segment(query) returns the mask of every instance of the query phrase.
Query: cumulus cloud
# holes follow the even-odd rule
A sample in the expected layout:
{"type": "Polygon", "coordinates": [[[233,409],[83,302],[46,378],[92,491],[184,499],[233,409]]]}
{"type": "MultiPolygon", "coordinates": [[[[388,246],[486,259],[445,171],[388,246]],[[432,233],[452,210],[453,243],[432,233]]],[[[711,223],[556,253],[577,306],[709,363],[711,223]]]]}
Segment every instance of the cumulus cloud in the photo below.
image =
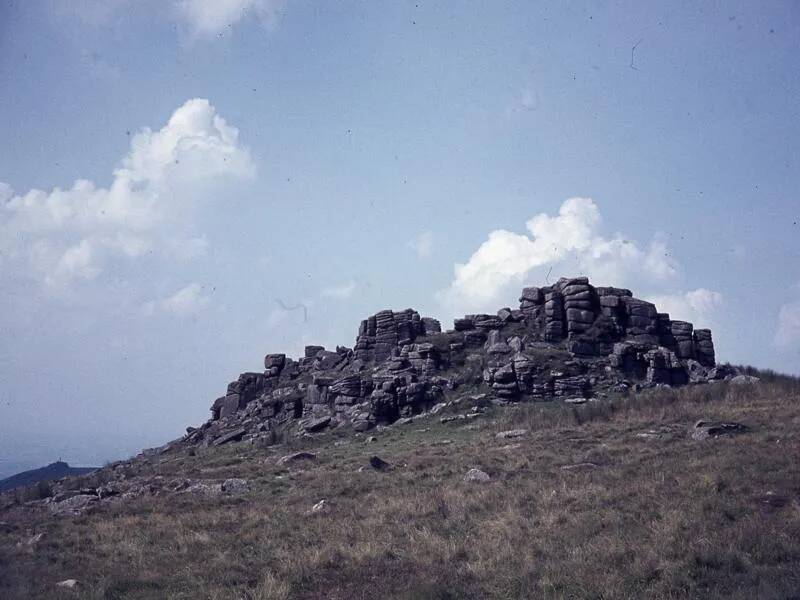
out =
{"type": "Polygon", "coordinates": [[[338,286],[334,286],[323,289],[320,294],[322,297],[338,299],[346,299],[351,297],[356,288],[355,282],[351,281],[349,282],[338,286]]]}
{"type": "MultiPolygon", "coordinates": [[[[551,266],[557,275],[584,274],[610,285],[623,285],[642,281],[663,283],[673,279],[678,274],[678,265],[670,256],[664,240],[658,236],[644,248],[618,234],[608,238],[600,235],[601,214],[595,202],[588,198],[570,198],[563,203],[555,216],[542,213],[531,218],[526,224],[527,233],[520,234],[505,230],[493,230],[466,263],[454,265],[454,278],[450,286],[438,294],[439,300],[448,307],[469,311],[490,308],[514,286],[518,287],[538,269],[551,266]]],[[[540,273],[542,281],[546,277],[545,273],[540,273]]]]}
{"type": "Polygon", "coordinates": [[[407,247],[416,253],[417,257],[421,259],[429,257],[432,253],[434,242],[434,236],[432,232],[428,231],[424,231],[412,239],[407,242],[407,247]]]}
{"type": "Polygon", "coordinates": [[[169,296],[159,300],[146,303],[143,308],[145,314],[150,315],[160,312],[172,314],[181,317],[185,317],[194,316],[206,309],[210,303],[210,298],[205,292],[203,286],[197,283],[191,283],[169,296]]]}
{"type": "Polygon", "coordinates": [[[284,6],[284,0],[178,0],[177,5],[179,15],[189,24],[195,34],[208,36],[219,33],[248,17],[253,17],[268,26],[273,26],[279,18],[284,6]]]}
{"type": "Polygon", "coordinates": [[[703,288],[699,288],[682,294],[666,294],[650,296],[646,298],[655,304],[661,312],[669,313],[672,319],[692,322],[698,327],[708,327],[716,322],[716,317],[723,304],[723,296],[718,292],[703,288]]]}
{"type": "Polygon", "coordinates": [[[206,99],[191,99],[177,109],[163,127],[155,132],[146,127],[133,137],[129,151],[113,172],[111,184],[105,188],[85,179],[78,179],[67,189],[56,187],[49,191],[34,189],[16,196],[7,184],[0,184],[0,256],[4,257],[0,269],[16,269],[17,273],[32,277],[52,287],[67,286],[76,281],[95,279],[111,262],[139,257],[149,253],[160,252],[179,259],[190,258],[204,252],[206,243],[203,237],[189,235],[187,217],[203,188],[223,179],[243,180],[254,176],[254,166],[248,151],[239,141],[238,130],[228,124],[206,99]]]}

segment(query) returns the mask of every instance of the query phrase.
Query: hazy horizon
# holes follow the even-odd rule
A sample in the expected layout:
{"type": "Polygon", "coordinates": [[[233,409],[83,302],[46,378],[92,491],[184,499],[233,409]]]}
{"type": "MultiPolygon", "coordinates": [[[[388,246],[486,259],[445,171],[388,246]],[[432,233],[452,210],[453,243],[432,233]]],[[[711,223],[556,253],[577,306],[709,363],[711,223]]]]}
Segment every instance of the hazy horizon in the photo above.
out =
{"type": "Polygon", "coordinates": [[[37,0],[0,6],[0,278],[0,478],[61,459],[73,466],[97,466],[172,439],[208,418],[208,407],[242,371],[260,370],[265,352],[299,353],[306,343],[353,346],[360,320],[384,308],[413,308],[451,327],[454,316],[517,306],[519,290],[565,276],[588,275],[594,284],[626,287],[672,315],[712,329],[719,360],[800,374],[800,121],[798,117],[800,6],[792,2],[654,8],[630,1],[602,11],[589,2],[550,7],[521,2],[435,6],[420,2],[326,3],[286,0],[77,1],[37,0]]]}

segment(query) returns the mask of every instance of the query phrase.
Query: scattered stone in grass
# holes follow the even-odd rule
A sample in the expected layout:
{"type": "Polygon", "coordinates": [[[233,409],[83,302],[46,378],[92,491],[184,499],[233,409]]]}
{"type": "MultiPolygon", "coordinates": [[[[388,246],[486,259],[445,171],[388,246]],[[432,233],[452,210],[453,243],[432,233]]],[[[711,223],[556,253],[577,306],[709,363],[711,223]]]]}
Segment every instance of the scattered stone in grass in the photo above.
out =
{"type": "Polygon", "coordinates": [[[249,490],[249,483],[246,479],[236,478],[229,478],[222,483],[221,488],[223,492],[231,494],[243,493],[249,490]]]}
{"type": "Polygon", "coordinates": [[[223,493],[223,484],[219,483],[213,483],[200,481],[192,483],[184,489],[180,490],[181,493],[185,493],[204,494],[214,496],[223,493]]]}
{"type": "Polygon", "coordinates": [[[70,589],[74,589],[80,585],[78,580],[74,579],[67,579],[54,584],[59,587],[70,589]]]}
{"type": "Polygon", "coordinates": [[[445,423],[451,422],[459,420],[463,420],[467,419],[465,415],[449,415],[451,416],[441,417],[440,422],[444,424],[445,423]]]}
{"type": "Polygon", "coordinates": [[[319,513],[327,510],[328,506],[328,505],[325,499],[321,500],[312,507],[311,512],[312,513],[319,513]]]}
{"type": "Polygon", "coordinates": [[[583,404],[587,402],[587,399],[582,397],[571,397],[573,398],[568,398],[564,400],[565,403],[570,404],[583,404]]]}
{"type": "Polygon", "coordinates": [[[491,477],[483,471],[476,468],[473,468],[468,471],[464,477],[464,482],[477,483],[482,483],[490,481],[491,477]]]}
{"type": "Polygon", "coordinates": [[[440,445],[446,445],[452,443],[452,440],[448,439],[443,439],[441,440],[436,440],[432,442],[431,441],[431,445],[437,446],[440,445]]]}
{"type": "Polygon", "coordinates": [[[97,495],[80,494],[66,499],[60,502],[50,503],[50,509],[56,516],[77,516],[86,512],[99,502],[97,495]]]}
{"type": "Polygon", "coordinates": [[[682,430],[682,426],[666,425],[655,428],[652,428],[644,431],[635,433],[634,436],[641,439],[648,440],[659,439],[663,437],[676,434],[676,430],[682,430]]]}
{"type": "Polygon", "coordinates": [[[314,460],[317,458],[316,454],[309,452],[305,451],[301,451],[288,455],[284,456],[279,459],[276,464],[279,465],[285,465],[289,463],[304,461],[314,460]]]}
{"type": "Polygon", "coordinates": [[[565,471],[588,470],[598,468],[599,466],[598,464],[591,462],[582,462],[568,465],[564,465],[559,468],[565,471]]]}
{"type": "Polygon", "coordinates": [[[378,441],[377,437],[373,436],[370,436],[365,439],[366,444],[367,443],[371,443],[376,442],[378,441]]]}
{"type": "Polygon", "coordinates": [[[394,423],[394,425],[399,425],[397,426],[406,425],[411,423],[415,420],[414,419],[413,417],[405,417],[407,418],[403,418],[397,419],[394,423]]]}
{"type": "Polygon", "coordinates": [[[377,456],[372,456],[369,460],[370,466],[375,469],[383,471],[387,470],[391,467],[390,463],[386,462],[377,456]]]}
{"type": "Polygon", "coordinates": [[[712,422],[703,420],[696,422],[690,436],[696,440],[703,440],[728,435],[732,435],[747,432],[748,428],[744,425],[734,422],[712,422]]]}
{"type": "Polygon", "coordinates": [[[527,434],[527,430],[523,429],[517,429],[513,430],[504,431],[497,433],[495,437],[498,439],[509,439],[522,437],[527,434]]]}

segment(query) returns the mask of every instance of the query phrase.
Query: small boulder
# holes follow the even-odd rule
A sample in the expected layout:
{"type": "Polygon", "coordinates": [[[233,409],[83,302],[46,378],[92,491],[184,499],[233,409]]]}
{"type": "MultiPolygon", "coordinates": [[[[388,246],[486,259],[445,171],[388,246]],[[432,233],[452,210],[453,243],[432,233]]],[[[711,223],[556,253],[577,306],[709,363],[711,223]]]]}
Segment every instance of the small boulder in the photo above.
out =
{"type": "Polygon", "coordinates": [[[527,430],[523,429],[517,429],[513,430],[510,430],[497,433],[495,437],[498,439],[509,439],[522,437],[527,434],[527,430]]]}
{"type": "Polygon", "coordinates": [[[732,435],[747,432],[748,428],[740,423],[730,422],[710,422],[701,420],[695,424],[691,433],[691,437],[696,440],[703,440],[728,435],[732,435]]]}
{"type": "Polygon", "coordinates": [[[378,470],[383,471],[390,469],[391,465],[377,456],[372,456],[369,460],[370,466],[374,469],[378,470]]]}
{"type": "Polygon", "coordinates": [[[324,499],[322,500],[321,500],[312,507],[311,512],[312,513],[319,513],[327,510],[328,505],[325,499],[324,499]]]}
{"type": "Polygon", "coordinates": [[[311,419],[303,423],[302,428],[307,432],[311,432],[311,433],[320,431],[329,425],[331,421],[331,417],[329,416],[322,417],[311,419]]]}
{"type": "Polygon", "coordinates": [[[238,428],[217,438],[213,441],[212,446],[218,446],[230,442],[235,441],[239,441],[246,434],[246,429],[242,428],[238,428]]]}
{"type": "Polygon", "coordinates": [[[314,460],[318,457],[313,453],[305,451],[302,451],[281,457],[276,463],[278,465],[285,465],[289,463],[299,462],[306,461],[314,460]]]}
{"type": "Polygon", "coordinates": [[[78,580],[74,579],[67,579],[54,584],[59,587],[70,589],[75,589],[80,585],[78,580]]]}
{"type": "Polygon", "coordinates": [[[464,482],[475,483],[482,483],[490,481],[491,477],[483,471],[476,468],[473,468],[468,471],[464,477],[464,482]]]}
{"type": "Polygon", "coordinates": [[[249,483],[246,479],[236,478],[229,478],[222,483],[222,492],[230,494],[236,494],[245,492],[249,490],[249,483]]]}
{"type": "Polygon", "coordinates": [[[572,397],[564,400],[565,403],[570,404],[576,405],[577,404],[583,404],[587,402],[587,399],[582,397],[572,397]]]}

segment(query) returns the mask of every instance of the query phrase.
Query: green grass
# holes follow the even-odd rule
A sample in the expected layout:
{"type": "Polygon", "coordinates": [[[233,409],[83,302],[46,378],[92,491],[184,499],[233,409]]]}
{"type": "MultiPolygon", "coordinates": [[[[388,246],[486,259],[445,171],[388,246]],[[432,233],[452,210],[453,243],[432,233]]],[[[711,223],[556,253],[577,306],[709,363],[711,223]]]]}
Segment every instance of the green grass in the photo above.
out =
{"type": "Polygon", "coordinates": [[[0,598],[216,598],[220,599],[357,598],[793,598],[800,585],[800,384],[795,380],[773,375],[762,385],[735,387],[722,384],[652,392],[574,407],[544,402],[494,409],[475,421],[440,424],[437,416],[358,437],[329,434],[268,449],[239,444],[156,457],[134,467],[139,474],[198,479],[248,478],[253,489],[241,496],[162,495],[109,504],[91,514],[74,518],[57,518],[17,507],[0,514],[0,598]],[[740,421],[752,428],[748,434],[697,443],[685,431],[700,418],[740,421]],[[303,446],[318,454],[317,461],[280,468],[275,459],[303,446]],[[462,475],[474,466],[493,476],[488,484],[464,484],[462,475]],[[391,471],[358,470],[375,454],[395,465],[391,471]],[[530,430],[523,439],[497,440],[495,432],[520,427],[530,430]],[[69,577],[82,581],[80,591],[61,590],[53,584],[69,577]],[[329,509],[311,515],[310,508],[324,498],[329,509]],[[594,462],[595,468],[565,470],[560,467],[594,462]],[[42,531],[43,538],[31,547],[24,542],[42,531]],[[636,436],[657,429],[661,437],[636,436]],[[366,435],[375,435],[378,442],[365,442],[366,435]]]}

